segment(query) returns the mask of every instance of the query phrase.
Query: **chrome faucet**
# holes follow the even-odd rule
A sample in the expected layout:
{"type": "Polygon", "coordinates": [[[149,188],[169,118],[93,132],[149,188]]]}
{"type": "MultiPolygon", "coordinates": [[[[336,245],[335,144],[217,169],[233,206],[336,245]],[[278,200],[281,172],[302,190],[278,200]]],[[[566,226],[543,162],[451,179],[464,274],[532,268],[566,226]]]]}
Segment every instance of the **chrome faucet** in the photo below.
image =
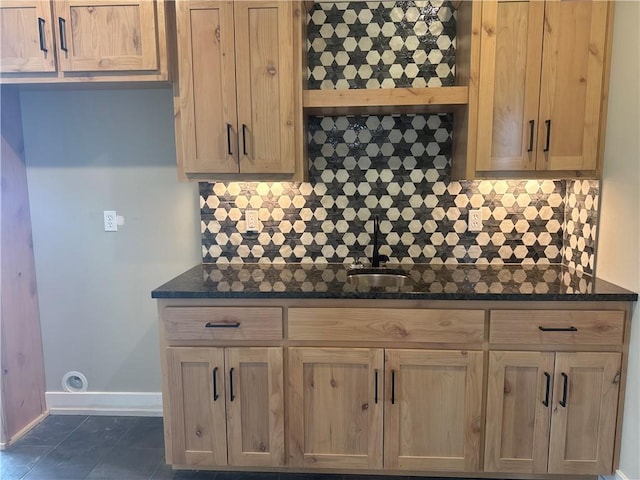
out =
{"type": "Polygon", "coordinates": [[[380,255],[379,250],[379,242],[378,238],[380,233],[379,226],[379,218],[376,214],[374,217],[373,242],[373,250],[371,262],[373,268],[380,268],[380,262],[386,262],[390,259],[385,255],[380,255]]]}

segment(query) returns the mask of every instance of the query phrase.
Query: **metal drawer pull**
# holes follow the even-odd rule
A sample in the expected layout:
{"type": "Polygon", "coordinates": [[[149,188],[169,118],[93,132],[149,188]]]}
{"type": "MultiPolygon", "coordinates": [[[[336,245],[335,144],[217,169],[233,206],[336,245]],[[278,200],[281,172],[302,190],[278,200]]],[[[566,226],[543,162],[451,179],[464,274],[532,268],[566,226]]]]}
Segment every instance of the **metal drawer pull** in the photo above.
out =
{"type": "Polygon", "coordinates": [[[567,327],[547,327],[539,326],[539,330],[545,332],[577,332],[578,330],[577,328],[573,326],[567,327]]]}
{"type": "Polygon", "coordinates": [[[230,368],[229,375],[230,396],[230,401],[233,402],[235,398],[233,386],[233,374],[234,368],[230,368]]]}
{"type": "Polygon", "coordinates": [[[68,52],[66,38],[65,19],[61,17],[58,18],[59,23],[60,41],[60,49],[64,51],[64,52],[68,52]]]}
{"type": "Polygon", "coordinates": [[[534,143],[533,144],[534,137],[533,139],[534,135],[535,121],[530,119],[529,123],[530,127],[530,132],[529,145],[528,152],[532,152],[533,151],[534,143]]]}
{"type": "Polygon", "coordinates": [[[567,404],[568,388],[568,377],[566,373],[562,372],[561,374],[563,377],[563,396],[561,401],[559,402],[562,407],[566,408],[567,404]]]}
{"type": "Polygon", "coordinates": [[[376,405],[378,402],[378,369],[375,369],[375,388],[374,386],[375,391],[374,396],[374,401],[376,405]]]}
{"type": "Polygon", "coordinates": [[[550,144],[551,126],[551,120],[547,120],[545,121],[546,129],[546,143],[545,147],[543,151],[548,152],[550,148],[550,144]]]}
{"type": "Polygon", "coordinates": [[[545,407],[548,407],[549,405],[550,390],[551,378],[550,374],[548,372],[544,372],[544,374],[546,378],[546,387],[545,400],[542,402],[545,407]]]}
{"type": "Polygon", "coordinates": [[[227,124],[227,141],[228,151],[228,155],[232,155],[231,137],[231,133],[232,125],[228,123],[227,124]]]}
{"type": "Polygon", "coordinates": [[[394,404],[395,404],[395,370],[392,370],[391,373],[391,403],[394,404]]]}
{"type": "Polygon", "coordinates": [[[213,375],[212,373],[213,381],[213,400],[216,401],[219,397],[218,393],[217,392],[217,375],[218,367],[213,368],[213,375]]]}
{"type": "Polygon", "coordinates": [[[208,322],[207,324],[206,322],[205,328],[236,328],[240,327],[241,323],[240,322],[228,323],[212,323],[208,322]]]}
{"type": "Polygon", "coordinates": [[[40,48],[44,53],[48,52],[47,48],[46,48],[44,31],[45,21],[43,18],[39,17],[38,19],[39,37],[40,48]]]}
{"type": "Polygon", "coordinates": [[[246,157],[247,153],[246,139],[247,133],[246,134],[247,127],[247,126],[248,125],[244,124],[242,126],[242,137],[243,149],[243,153],[246,157]]]}

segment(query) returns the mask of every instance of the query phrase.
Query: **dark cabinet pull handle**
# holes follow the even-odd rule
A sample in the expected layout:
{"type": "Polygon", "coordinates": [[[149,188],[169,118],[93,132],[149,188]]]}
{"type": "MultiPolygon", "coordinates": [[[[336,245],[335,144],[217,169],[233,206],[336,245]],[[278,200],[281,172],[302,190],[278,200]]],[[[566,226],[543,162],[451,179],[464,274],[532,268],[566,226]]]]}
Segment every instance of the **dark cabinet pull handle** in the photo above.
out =
{"type": "Polygon", "coordinates": [[[392,370],[391,373],[391,403],[394,404],[395,404],[395,370],[392,370]]]}
{"type": "Polygon", "coordinates": [[[529,121],[530,130],[529,147],[527,151],[532,152],[533,151],[534,143],[533,144],[534,138],[534,133],[535,123],[534,119],[529,121]]]}
{"type": "Polygon", "coordinates": [[[374,391],[375,389],[374,396],[374,401],[376,405],[378,402],[378,369],[375,369],[375,382],[374,391]]]}
{"type": "Polygon", "coordinates": [[[246,138],[247,134],[246,136],[247,125],[243,123],[242,127],[242,131],[243,153],[245,155],[247,155],[246,138]]]}
{"type": "Polygon", "coordinates": [[[216,401],[219,397],[217,390],[217,375],[218,367],[214,367],[212,375],[213,385],[213,400],[216,401]]]}
{"type": "Polygon", "coordinates": [[[241,326],[240,322],[228,323],[211,323],[209,322],[205,324],[205,328],[237,328],[241,326]]]}
{"type": "Polygon", "coordinates": [[[64,52],[68,52],[67,45],[66,36],[65,19],[59,16],[58,20],[59,24],[60,40],[60,49],[64,51],[64,52]]]}
{"type": "Polygon", "coordinates": [[[45,20],[39,16],[38,20],[39,38],[40,47],[41,51],[46,52],[44,53],[48,52],[47,48],[46,47],[44,31],[45,20]]]}
{"type": "Polygon", "coordinates": [[[567,404],[568,386],[568,377],[566,373],[562,372],[561,374],[563,377],[563,396],[561,401],[559,402],[561,406],[566,408],[567,404]]]}
{"type": "Polygon", "coordinates": [[[539,326],[539,330],[543,332],[577,332],[578,330],[577,328],[573,326],[567,327],[547,327],[539,326]]]}
{"type": "Polygon", "coordinates": [[[545,400],[542,402],[545,407],[548,407],[549,405],[550,390],[551,376],[548,372],[544,372],[544,374],[546,378],[546,387],[545,400]]]}
{"type": "Polygon", "coordinates": [[[233,374],[234,368],[230,368],[229,375],[230,396],[230,401],[233,402],[235,398],[233,386],[233,374]]]}
{"type": "Polygon", "coordinates": [[[546,143],[545,147],[543,151],[548,153],[550,146],[550,140],[551,124],[551,120],[547,120],[545,121],[546,129],[546,143]]]}
{"type": "Polygon", "coordinates": [[[228,154],[231,155],[232,155],[231,136],[231,131],[232,125],[228,123],[227,124],[227,138],[228,154]]]}

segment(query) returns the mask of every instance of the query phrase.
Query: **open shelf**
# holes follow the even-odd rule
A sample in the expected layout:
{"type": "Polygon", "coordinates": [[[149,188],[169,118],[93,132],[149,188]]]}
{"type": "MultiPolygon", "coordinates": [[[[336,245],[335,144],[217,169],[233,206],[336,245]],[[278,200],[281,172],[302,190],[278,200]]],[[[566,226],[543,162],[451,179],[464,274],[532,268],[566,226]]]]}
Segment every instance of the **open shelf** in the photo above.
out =
{"type": "Polygon", "coordinates": [[[468,101],[468,86],[452,86],[446,87],[374,89],[318,90],[304,90],[303,95],[303,106],[307,114],[332,115],[362,113],[426,113],[451,111],[452,106],[466,105],[468,101]]]}

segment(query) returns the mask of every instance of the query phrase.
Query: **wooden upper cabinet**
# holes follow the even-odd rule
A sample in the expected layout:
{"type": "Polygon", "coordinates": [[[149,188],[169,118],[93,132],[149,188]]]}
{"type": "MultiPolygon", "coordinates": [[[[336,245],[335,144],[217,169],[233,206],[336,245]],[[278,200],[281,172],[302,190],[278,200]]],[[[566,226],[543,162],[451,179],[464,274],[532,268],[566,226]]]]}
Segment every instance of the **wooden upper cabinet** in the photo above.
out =
{"type": "Polygon", "coordinates": [[[621,357],[619,353],[556,353],[553,407],[551,426],[548,472],[553,474],[592,475],[612,472],[616,418],[620,380],[621,357]]]}
{"type": "Polygon", "coordinates": [[[607,36],[608,14],[612,15],[610,1],[572,1],[548,0],[545,4],[545,19],[539,117],[539,129],[537,157],[537,168],[541,170],[596,170],[599,155],[600,123],[603,105],[602,98],[608,92],[603,92],[607,36]]]}
{"type": "Polygon", "coordinates": [[[483,352],[410,350],[386,350],[385,355],[385,392],[384,461],[385,469],[393,470],[469,472],[478,471],[480,463],[483,352]]]}
{"type": "Polygon", "coordinates": [[[331,348],[289,348],[289,374],[290,380],[289,409],[290,415],[289,420],[290,440],[289,444],[290,466],[301,467],[352,469],[382,469],[383,451],[383,349],[331,348]]]}
{"type": "Polygon", "coordinates": [[[51,5],[49,1],[32,1],[4,0],[0,5],[0,72],[55,72],[55,49],[52,31],[52,18],[51,5]]]}
{"type": "Polygon", "coordinates": [[[0,6],[0,83],[26,84],[31,83],[90,83],[113,82],[170,81],[168,64],[173,42],[167,34],[167,26],[172,22],[172,12],[167,13],[165,0],[92,0],[88,1],[68,0],[34,1],[3,0],[0,6]]]}
{"type": "Polygon", "coordinates": [[[125,0],[121,1],[105,0],[80,1],[76,0],[57,0],[53,2],[57,25],[59,66],[62,71],[73,72],[99,72],[149,70],[158,69],[158,43],[155,3],[150,1],[137,1],[125,0]]]}
{"type": "Polygon", "coordinates": [[[302,174],[303,140],[301,95],[302,81],[302,7],[298,2],[268,1],[193,1],[176,2],[179,75],[175,110],[179,174],[183,179],[207,180],[238,178],[237,175],[272,175],[271,179],[286,180],[302,174]]]}
{"type": "Polygon", "coordinates": [[[601,158],[603,145],[610,43],[610,28],[614,2],[583,0],[509,1],[487,0],[482,3],[482,17],[478,112],[478,132],[475,170],[479,176],[500,176],[500,172],[531,175],[542,172],[563,172],[563,176],[598,176],[601,169],[601,158]]]}

